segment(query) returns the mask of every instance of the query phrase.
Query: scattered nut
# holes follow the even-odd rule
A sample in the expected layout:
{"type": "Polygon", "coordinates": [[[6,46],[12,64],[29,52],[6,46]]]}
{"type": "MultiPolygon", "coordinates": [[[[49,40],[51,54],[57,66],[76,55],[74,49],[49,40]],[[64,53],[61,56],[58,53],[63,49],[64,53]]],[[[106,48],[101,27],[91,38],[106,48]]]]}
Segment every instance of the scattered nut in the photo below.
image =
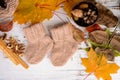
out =
{"type": "Polygon", "coordinates": [[[86,20],[89,18],[87,17],[82,18],[85,20],[86,20]]]}
{"type": "Polygon", "coordinates": [[[84,11],[83,16],[87,16],[87,12],[85,12],[84,11]]]}
{"type": "Polygon", "coordinates": [[[13,44],[12,46],[9,42],[7,45],[7,48],[12,49],[13,48],[13,44]]]}
{"type": "Polygon", "coordinates": [[[90,20],[87,20],[88,25],[90,22],[90,20]]]}
{"type": "Polygon", "coordinates": [[[22,55],[23,54],[25,49],[25,45],[21,43],[18,43],[17,40],[12,37],[11,37],[8,39],[6,39],[6,35],[7,37],[6,33],[5,35],[0,37],[0,39],[8,41],[6,42],[7,46],[6,44],[7,48],[14,50],[12,51],[14,52],[18,55],[22,55]]]}
{"type": "Polygon", "coordinates": [[[91,16],[94,16],[95,15],[95,11],[92,11],[91,14],[91,16]]]}

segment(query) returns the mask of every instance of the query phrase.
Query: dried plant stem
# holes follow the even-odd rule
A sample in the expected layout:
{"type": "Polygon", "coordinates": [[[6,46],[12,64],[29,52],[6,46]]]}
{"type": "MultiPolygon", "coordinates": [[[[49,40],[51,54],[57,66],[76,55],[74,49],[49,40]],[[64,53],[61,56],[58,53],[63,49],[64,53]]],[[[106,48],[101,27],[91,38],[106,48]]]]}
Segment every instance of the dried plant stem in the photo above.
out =
{"type": "Polygon", "coordinates": [[[108,47],[111,41],[116,33],[118,27],[120,23],[116,23],[118,24],[116,25],[114,30],[111,36],[110,37],[110,38],[107,42],[106,46],[104,47],[107,48],[108,47]]]}
{"type": "Polygon", "coordinates": [[[95,72],[92,72],[88,74],[83,80],[86,80],[90,75],[94,73],[95,72]]]}

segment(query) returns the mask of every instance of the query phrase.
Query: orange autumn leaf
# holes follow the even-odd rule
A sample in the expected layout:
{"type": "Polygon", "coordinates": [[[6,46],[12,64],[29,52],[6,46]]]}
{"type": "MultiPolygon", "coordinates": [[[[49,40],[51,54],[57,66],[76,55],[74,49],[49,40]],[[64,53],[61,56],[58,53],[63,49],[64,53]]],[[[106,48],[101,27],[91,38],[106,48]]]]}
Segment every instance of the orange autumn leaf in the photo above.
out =
{"type": "Polygon", "coordinates": [[[82,58],[81,61],[82,59],[82,63],[86,68],[86,72],[90,73],[94,73],[94,74],[97,78],[98,79],[102,78],[104,80],[112,80],[111,76],[109,75],[112,74],[117,73],[117,72],[120,67],[115,63],[107,63],[107,60],[104,55],[102,56],[98,55],[100,56],[97,55],[95,51],[91,48],[89,52],[88,53],[88,58],[82,58]]]}
{"type": "Polygon", "coordinates": [[[68,16],[71,16],[71,11],[74,6],[82,1],[83,0],[64,0],[64,10],[67,12],[68,16]]]}
{"type": "Polygon", "coordinates": [[[50,19],[53,15],[52,11],[54,11],[60,7],[58,6],[56,6],[59,0],[20,0],[20,2],[16,11],[14,15],[14,21],[16,21],[20,24],[27,23],[27,22],[31,22],[33,24],[39,22],[41,22],[46,19],[50,19]]]}

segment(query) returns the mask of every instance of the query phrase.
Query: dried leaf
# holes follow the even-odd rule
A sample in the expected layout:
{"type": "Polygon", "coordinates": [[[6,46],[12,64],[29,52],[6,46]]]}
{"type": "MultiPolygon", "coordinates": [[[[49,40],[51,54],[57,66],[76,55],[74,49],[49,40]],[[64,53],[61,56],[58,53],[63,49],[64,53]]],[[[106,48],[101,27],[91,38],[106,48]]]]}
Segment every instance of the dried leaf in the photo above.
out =
{"type": "Polygon", "coordinates": [[[95,51],[91,48],[89,52],[88,53],[88,58],[82,58],[82,63],[86,68],[86,72],[93,73],[94,73],[95,76],[99,79],[99,78],[103,78],[103,80],[112,80],[111,75],[110,77],[111,72],[113,75],[113,73],[117,73],[117,71],[120,67],[115,63],[107,63],[107,60],[104,55],[97,55],[95,51]]]}
{"type": "Polygon", "coordinates": [[[53,15],[52,12],[53,11],[59,8],[60,7],[56,6],[58,2],[58,0],[20,0],[20,4],[19,4],[17,9],[14,15],[14,21],[18,21],[18,23],[22,24],[23,23],[32,22],[33,24],[39,22],[43,21],[45,19],[50,19],[52,16],[53,15]]]}

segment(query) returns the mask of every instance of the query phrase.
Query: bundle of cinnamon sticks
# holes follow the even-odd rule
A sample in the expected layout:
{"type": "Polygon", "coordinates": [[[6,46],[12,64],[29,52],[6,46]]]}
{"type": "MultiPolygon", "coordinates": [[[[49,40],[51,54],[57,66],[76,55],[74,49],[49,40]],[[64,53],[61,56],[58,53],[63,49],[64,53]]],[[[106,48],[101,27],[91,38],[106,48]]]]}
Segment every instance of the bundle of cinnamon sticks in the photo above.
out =
{"type": "Polygon", "coordinates": [[[18,56],[20,55],[15,54],[11,49],[7,48],[6,43],[4,40],[0,39],[0,49],[2,49],[6,56],[16,65],[21,64],[26,70],[29,66],[18,56]]]}

